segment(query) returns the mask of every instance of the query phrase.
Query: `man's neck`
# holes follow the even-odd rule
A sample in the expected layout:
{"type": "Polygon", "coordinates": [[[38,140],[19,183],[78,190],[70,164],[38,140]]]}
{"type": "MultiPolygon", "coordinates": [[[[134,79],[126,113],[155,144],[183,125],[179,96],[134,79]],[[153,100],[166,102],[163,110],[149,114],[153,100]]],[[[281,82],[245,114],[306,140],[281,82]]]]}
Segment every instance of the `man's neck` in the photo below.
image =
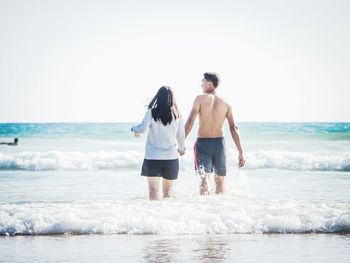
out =
{"type": "Polygon", "coordinates": [[[211,89],[213,90],[208,90],[203,93],[205,94],[216,95],[215,89],[211,89]]]}

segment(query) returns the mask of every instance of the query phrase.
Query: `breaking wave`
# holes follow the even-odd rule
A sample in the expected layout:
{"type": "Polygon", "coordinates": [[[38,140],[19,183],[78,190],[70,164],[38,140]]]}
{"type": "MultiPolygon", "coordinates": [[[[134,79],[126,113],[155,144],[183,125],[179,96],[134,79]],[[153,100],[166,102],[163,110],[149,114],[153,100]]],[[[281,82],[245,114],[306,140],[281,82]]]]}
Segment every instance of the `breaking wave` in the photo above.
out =
{"type": "Polygon", "coordinates": [[[350,203],[303,202],[293,200],[263,201],[247,196],[224,196],[214,196],[187,198],[180,199],[174,198],[159,202],[153,202],[143,199],[124,200],[78,201],[70,203],[45,202],[19,203],[0,203],[0,235],[37,235],[72,234],[152,234],[156,235],[167,234],[175,235],[184,234],[227,234],[244,233],[248,234],[265,233],[350,233],[350,203]]]}
{"type": "MultiPolygon", "coordinates": [[[[137,168],[141,165],[143,157],[143,152],[131,151],[110,151],[80,152],[49,151],[47,152],[38,152],[4,153],[0,153],[0,170],[21,170],[32,171],[55,170],[92,170],[137,168]]],[[[350,171],[350,153],[332,153],[328,154],[322,153],[309,153],[274,151],[257,151],[255,152],[248,152],[245,157],[247,161],[245,169],[263,169],[268,168],[300,171],[304,170],[315,171],[350,171]]],[[[190,152],[180,159],[181,167],[193,167],[193,154],[190,152]]],[[[235,164],[235,152],[228,154],[228,163],[235,164]]]]}

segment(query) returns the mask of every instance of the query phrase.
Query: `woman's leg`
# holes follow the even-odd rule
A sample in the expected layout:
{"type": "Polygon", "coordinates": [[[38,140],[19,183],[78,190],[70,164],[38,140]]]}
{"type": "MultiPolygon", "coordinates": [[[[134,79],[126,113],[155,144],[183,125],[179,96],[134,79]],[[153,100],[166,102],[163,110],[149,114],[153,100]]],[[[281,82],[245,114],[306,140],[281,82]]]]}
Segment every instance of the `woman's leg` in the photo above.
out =
{"type": "Polygon", "coordinates": [[[174,181],[175,180],[168,180],[163,178],[162,186],[163,188],[163,198],[165,198],[169,197],[169,193],[173,185],[174,181]]]}
{"type": "Polygon", "coordinates": [[[147,177],[148,179],[149,197],[150,200],[159,200],[159,187],[160,177],[147,177]]]}
{"type": "Polygon", "coordinates": [[[164,162],[164,166],[162,171],[163,177],[162,183],[163,193],[163,198],[167,198],[170,196],[170,192],[174,183],[178,176],[179,170],[179,160],[177,159],[173,159],[175,160],[168,160],[164,162]]]}

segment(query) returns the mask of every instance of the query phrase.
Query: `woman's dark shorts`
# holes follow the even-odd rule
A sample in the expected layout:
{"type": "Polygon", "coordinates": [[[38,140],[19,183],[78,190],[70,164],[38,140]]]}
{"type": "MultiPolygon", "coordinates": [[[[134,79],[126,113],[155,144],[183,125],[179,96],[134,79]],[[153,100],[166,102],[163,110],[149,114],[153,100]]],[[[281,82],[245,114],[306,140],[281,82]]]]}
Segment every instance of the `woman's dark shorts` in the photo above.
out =
{"type": "Polygon", "coordinates": [[[178,159],[168,160],[154,160],[144,159],[144,163],[143,161],[141,176],[154,177],[162,177],[165,179],[169,180],[173,180],[177,179],[179,170],[179,161],[178,159]]]}
{"type": "Polygon", "coordinates": [[[214,173],[220,176],[226,176],[226,162],[225,145],[225,141],[223,137],[218,137],[216,138],[198,138],[195,144],[194,149],[195,168],[197,172],[201,173],[205,172],[206,173],[214,173]]]}

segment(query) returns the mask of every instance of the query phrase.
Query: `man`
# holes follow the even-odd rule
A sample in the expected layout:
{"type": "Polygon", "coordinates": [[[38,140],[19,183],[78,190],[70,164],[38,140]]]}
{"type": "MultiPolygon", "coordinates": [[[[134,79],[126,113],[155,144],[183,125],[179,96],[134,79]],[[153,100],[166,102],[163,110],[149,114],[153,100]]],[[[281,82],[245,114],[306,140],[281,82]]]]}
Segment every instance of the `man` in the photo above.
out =
{"type": "Polygon", "coordinates": [[[4,144],[10,146],[17,146],[18,144],[18,138],[16,138],[15,137],[14,142],[0,142],[0,144],[4,144]]]}
{"type": "Polygon", "coordinates": [[[197,140],[194,147],[195,159],[195,167],[201,178],[200,189],[200,195],[206,195],[210,194],[207,180],[210,173],[214,173],[214,177],[216,185],[216,194],[224,193],[224,178],[226,174],[226,165],[225,146],[223,126],[225,119],[227,119],[233,140],[239,153],[238,160],[238,166],[243,167],[245,162],[239,136],[238,129],[234,121],[232,110],[230,105],[222,98],[215,93],[220,81],[217,73],[205,73],[202,82],[203,95],[198,95],[194,101],[192,109],[185,126],[185,136],[187,137],[191,130],[194,122],[199,113],[199,128],[197,134],[197,140]]]}

